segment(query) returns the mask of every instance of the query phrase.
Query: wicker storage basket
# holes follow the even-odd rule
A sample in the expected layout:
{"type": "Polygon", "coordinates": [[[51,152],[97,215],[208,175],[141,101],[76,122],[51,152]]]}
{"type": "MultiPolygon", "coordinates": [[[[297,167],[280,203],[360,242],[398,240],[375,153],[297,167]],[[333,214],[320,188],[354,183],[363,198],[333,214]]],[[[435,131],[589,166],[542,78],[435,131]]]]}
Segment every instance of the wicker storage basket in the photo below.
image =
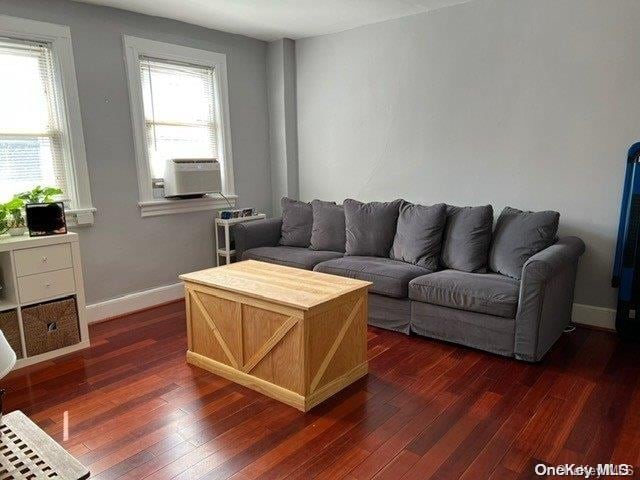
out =
{"type": "Polygon", "coordinates": [[[15,352],[18,359],[22,357],[22,352],[19,328],[17,310],[11,310],[4,312],[0,312],[0,328],[8,342],[15,352]]]}
{"type": "Polygon", "coordinates": [[[79,343],[80,339],[77,309],[74,297],[45,303],[22,309],[22,316],[27,356],[33,356],[79,343]]]}

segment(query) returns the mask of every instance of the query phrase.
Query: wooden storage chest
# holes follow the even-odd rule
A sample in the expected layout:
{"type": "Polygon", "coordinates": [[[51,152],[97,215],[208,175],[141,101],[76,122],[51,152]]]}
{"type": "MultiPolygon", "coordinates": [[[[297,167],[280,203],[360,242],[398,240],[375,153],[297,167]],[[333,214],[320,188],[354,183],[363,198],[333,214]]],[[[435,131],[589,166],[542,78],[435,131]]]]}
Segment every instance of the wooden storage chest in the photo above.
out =
{"type": "Polygon", "coordinates": [[[188,362],[302,410],[307,411],[365,375],[367,371],[367,294],[370,282],[249,260],[180,276],[186,285],[186,298],[188,349],[187,356],[188,362]]]}

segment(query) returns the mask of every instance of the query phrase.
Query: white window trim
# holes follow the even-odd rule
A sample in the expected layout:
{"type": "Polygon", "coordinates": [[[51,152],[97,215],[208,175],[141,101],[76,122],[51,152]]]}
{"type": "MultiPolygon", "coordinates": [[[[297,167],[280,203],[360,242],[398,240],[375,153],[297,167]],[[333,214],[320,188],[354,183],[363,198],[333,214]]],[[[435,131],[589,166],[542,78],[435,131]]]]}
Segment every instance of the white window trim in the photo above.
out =
{"type": "Polygon", "coordinates": [[[218,132],[220,153],[222,160],[222,180],[223,192],[234,207],[237,197],[235,193],[233,169],[233,160],[230,131],[226,55],[209,51],[155,41],[131,36],[123,35],[126,68],[129,90],[134,139],[139,191],[139,205],[142,217],[207,210],[211,210],[229,207],[229,203],[222,196],[214,194],[198,199],[154,199],[152,189],[152,179],[147,152],[144,128],[145,121],[139,60],[140,56],[213,67],[219,92],[218,113],[220,127],[218,132]]]}
{"type": "Polygon", "coordinates": [[[96,210],[92,204],[80,107],[70,28],[66,26],[26,19],[0,15],[0,36],[24,40],[45,42],[51,44],[52,48],[56,82],[64,97],[63,112],[68,130],[71,159],[71,168],[74,181],[73,208],[65,211],[69,226],[90,225],[94,224],[94,214],[96,210]]]}

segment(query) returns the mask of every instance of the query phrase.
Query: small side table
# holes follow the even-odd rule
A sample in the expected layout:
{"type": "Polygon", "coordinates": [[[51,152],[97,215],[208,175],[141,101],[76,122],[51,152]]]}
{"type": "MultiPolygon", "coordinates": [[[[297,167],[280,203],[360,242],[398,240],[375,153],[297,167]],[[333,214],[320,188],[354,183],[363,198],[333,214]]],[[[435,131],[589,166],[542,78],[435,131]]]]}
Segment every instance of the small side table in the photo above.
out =
{"type": "Polygon", "coordinates": [[[27,479],[40,480],[49,480],[53,479],[66,480],[83,480],[89,478],[90,472],[72,456],[20,411],[15,411],[3,416],[0,426],[0,480],[8,479],[19,480],[27,479]]]}
{"type": "Polygon", "coordinates": [[[235,256],[235,249],[231,249],[230,227],[236,224],[266,219],[266,214],[257,214],[252,216],[227,219],[216,218],[214,227],[216,262],[216,267],[221,265],[220,261],[221,257],[225,260],[225,264],[230,264],[232,256],[235,256]],[[219,229],[221,226],[223,230],[224,238],[222,242],[220,241],[219,234],[219,229]]]}

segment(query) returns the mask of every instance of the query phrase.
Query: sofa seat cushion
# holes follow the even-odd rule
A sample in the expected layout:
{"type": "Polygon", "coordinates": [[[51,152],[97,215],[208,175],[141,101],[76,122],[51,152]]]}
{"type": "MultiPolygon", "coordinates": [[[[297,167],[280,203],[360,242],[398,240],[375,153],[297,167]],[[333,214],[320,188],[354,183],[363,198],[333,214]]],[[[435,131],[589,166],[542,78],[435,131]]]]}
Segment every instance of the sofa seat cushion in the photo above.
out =
{"type": "Polygon", "coordinates": [[[342,257],[343,253],[327,251],[317,251],[307,248],[284,246],[276,246],[274,247],[260,247],[247,250],[242,254],[242,260],[246,260],[250,259],[299,268],[308,270],[312,270],[314,266],[321,262],[328,260],[342,257]]]}
{"type": "Polygon", "coordinates": [[[410,280],[430,272],[430,270],[414,265],[403,262],[381,257],[345,256],[345,257],[320,263],[313,269],[316,271],[358,279],[373,282],[369,292],[396,298],[406,298],[408,294],[408,285],[410,280]]]}
{"type": "Polygon", "coordinates": [[[409,296],[411,300],[452,308],[497,316],[511,319],[515,318],[518,301],[519,289],[519,282],[512,278],[497,274],[489,273],[484,274],[463,272],[455,270],[445,270],[416,278],[409,283],[409,296]]]}

